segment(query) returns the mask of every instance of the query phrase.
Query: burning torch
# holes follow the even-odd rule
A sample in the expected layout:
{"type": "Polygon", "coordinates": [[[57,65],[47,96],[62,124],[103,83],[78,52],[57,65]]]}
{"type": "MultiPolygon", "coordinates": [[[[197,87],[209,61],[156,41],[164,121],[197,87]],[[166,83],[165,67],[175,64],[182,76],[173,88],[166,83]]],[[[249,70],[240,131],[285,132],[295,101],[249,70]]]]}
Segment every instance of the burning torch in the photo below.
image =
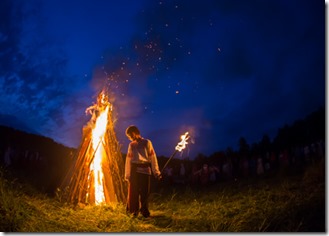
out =
{"type": "Polygon", "coordinates": [[[188,144],[187,140],[190,138],[189,133],[187,132],[183,135],[181,135],[181,140],[177,145],[174,152],[170,157],[163,167],[161,171],[161,175],[162,173],[170,161],[175,155],[178,151],[181,152],[184,148],[185,150],[186,144],[188,144]]]}

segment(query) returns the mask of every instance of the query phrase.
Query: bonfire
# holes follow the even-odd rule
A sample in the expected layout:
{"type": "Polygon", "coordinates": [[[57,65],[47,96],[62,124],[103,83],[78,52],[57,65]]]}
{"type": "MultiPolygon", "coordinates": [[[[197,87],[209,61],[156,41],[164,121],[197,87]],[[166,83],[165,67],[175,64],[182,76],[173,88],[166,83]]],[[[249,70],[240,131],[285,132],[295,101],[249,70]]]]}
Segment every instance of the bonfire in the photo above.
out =
{"type": "Polygon", "coordinates": [[[73,164],[65,177],[61,187],[66,194],[65,199],[69,202],[75,204],[81,203],[86,204],[96,204],[94,205],[122,202],[126,202],[126,183],[123,178],[124,162],[116,136],[114,129],[114,123],[112,115],[112,105],[109,101],[108,94],[102,89],[97,98],[97,102],[86,109],[86,113],[91,115],[91,119],[83,128],[82,142],[76,152],[73,164]]]}

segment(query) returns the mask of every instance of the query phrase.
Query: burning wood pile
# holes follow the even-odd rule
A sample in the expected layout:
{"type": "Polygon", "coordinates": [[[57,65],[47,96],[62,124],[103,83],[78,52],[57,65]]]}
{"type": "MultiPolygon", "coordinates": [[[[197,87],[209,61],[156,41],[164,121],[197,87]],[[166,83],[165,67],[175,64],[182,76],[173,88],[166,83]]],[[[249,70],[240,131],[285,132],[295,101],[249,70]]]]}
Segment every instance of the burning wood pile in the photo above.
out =
{"type": "Polygon", "coordinates": [[[126,188],[124,180],[124,162],[114,130],[114,125],[112,115],[112,106],[108,100],[108,95],[102,90],[97,97],[97,103],[92,106],[87,108],[86,112],[91,114],[91,118],[87,125],[83,128],[83,135],[81,144],[77,150],[73,164],[63,182],[61,188],[66,193],[65,197],[68,202],[75,204],[79,203],[88,204],[93,204],[98,205],[104,203],[126,202],[126,188]]]}

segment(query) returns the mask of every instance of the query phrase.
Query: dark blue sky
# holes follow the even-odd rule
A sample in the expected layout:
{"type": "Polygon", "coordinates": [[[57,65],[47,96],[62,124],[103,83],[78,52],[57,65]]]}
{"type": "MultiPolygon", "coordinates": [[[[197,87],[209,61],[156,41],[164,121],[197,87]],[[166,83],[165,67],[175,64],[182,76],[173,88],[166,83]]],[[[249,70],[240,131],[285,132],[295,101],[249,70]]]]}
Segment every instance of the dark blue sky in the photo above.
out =
{"type": "Polygon", "coordinates": [[[126,152],[128,141],[124,133],[127,126],[133,123],[139,127],[144,137],[152,140],[158,155],[171,155],[181,135],[189,130],[195,143],[189,145],[187,155],[194,157],[199,153],[209,155],[216,151],[225,150],[228,146],[236,148],[240,137],[245,137],[249,144],[260,141],[265,133],[272,138],[276,135],[278,128],[304,117],[325,104],[325,2],[312,0],[290,1],[283,0],[273,1],[214,0],[198,1],[132,1],[34,0],[28,2],[3,0],[2,5],[2,22],[0,34],[1,59],[0,105],[2,117],[18,120],[29,128],[62,144],[76,148],[80,143],[82,128],[90,118],[83,111],[95,101],[97,93],[104,85],[110,88],[117,120],[116,129],[117,137],[122,146],[122,152],[126,152]]]}

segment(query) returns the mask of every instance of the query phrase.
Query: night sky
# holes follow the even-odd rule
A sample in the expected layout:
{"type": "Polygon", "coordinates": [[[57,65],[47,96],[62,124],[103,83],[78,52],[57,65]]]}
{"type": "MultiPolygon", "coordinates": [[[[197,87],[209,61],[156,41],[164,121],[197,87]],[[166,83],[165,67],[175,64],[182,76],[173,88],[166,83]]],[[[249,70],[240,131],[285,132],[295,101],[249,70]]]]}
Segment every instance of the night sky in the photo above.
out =
{"type": "Polygon", "coordinates": [[[0,122],[37,133],[70,147],[78,147],[81,140],[82,128],[91,117],[85,114],[86,108],[94,103],[98,92],[105,86],[110,90],[115,113],[117,138],[125,154],[129,140],[124,136],[127,125],[134,124],[140,128],[143,137],[151,139],[158,155],[171,156],[182,134],[189,131],[193,139],[183,155],[193,157],[201,153],[207,155],[224,150],[228,147],[237,148],[239,138],[244,137],[249,144],[260,141],[264,134],[274,138],[279,128],[303,118],[325,104],[325,2],[317,0],[236,1],[232,0],[175,1],[47,0],[2,0],[0,4],[0,93],[0,122]]]}

